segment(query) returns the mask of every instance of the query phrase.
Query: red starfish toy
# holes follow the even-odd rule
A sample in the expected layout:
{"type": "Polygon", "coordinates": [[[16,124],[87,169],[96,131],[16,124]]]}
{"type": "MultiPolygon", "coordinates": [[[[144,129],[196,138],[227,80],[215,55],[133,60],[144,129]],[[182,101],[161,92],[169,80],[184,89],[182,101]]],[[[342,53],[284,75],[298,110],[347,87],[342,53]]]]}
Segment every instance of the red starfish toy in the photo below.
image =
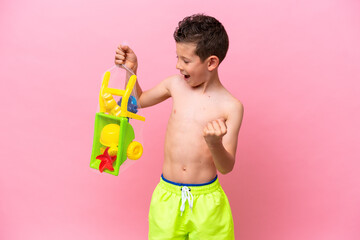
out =
{"type": "Polygon", "coordinates": [[[99,171],[102,172],[106,169],[111,170],[109,171],[114,171],[114,169],[112,165],[113,163],[116,159],[116,155],[114,156],[110,156],[108,152],[109,147],[107,147],[102,155],[99,155],[95,158],[101,161],[100,165],[99,166],[99,171]]]}

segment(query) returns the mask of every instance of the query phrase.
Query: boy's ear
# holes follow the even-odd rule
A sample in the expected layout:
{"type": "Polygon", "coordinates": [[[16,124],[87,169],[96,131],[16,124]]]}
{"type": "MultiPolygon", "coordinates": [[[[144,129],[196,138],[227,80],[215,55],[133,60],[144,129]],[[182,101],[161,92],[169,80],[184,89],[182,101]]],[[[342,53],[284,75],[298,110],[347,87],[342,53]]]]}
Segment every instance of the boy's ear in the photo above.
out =
{"type": "Polygon", "coordinates": [[[212,71],[218,67],[219,63],[219,58],[216,56],[213,55],[209,57],[207,63],[208,63],[207,66],[209,71],[212,71]]]}

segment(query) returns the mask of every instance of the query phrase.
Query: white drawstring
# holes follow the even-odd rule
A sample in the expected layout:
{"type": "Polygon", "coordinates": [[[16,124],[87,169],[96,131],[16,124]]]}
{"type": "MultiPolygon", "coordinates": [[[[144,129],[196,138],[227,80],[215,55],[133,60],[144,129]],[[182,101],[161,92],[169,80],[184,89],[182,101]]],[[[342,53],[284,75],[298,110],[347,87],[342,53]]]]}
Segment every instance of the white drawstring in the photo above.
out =
{"type": "Polygon", "coordinates": [[[184,185],[181,189],[182,193],[181,202],[182,200],[181,208],[180,206],[181,216],[182,216],[183,211],[184,213],[186,201],[188,201],[190,208],[192,211],[193,203],[193,196],[190,191],[191,189],[189,187],[185,186],[184,185]]]}

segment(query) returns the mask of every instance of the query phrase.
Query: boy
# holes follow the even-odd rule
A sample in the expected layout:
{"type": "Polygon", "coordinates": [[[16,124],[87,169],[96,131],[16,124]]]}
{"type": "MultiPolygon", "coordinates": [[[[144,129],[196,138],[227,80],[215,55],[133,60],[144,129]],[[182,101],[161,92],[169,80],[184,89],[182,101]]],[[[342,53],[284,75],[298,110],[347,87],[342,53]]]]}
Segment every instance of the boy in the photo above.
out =
{"type": "MultiPolygon", "coordinates": [[[[220,82],[218,74],[218,66],[224,58],[228,49],[228,36],[222,24],[213,17],[197,14],[185,18],[180,22],[174,33],[176,44],[177,61],[176,68],[180,71],[180,75],[170,76],[151,89],[143,92],[138,83],[136,87],[140,107],[148,107],[159,103],[172,96],[173,101],[173,107],[166,131],[164,162],[160,182],[154,191],[150,206],[149,217],[149,239],[234,239],[234,232],[232,215],[228,200],[217,179],[217,171],[223,174],[229,173],[234,167],[238,135],[243,115],[243,105],[229,93],[220,82]]],[[[115,64],[124,64],[135,73],[138,67],[136,54],[128,47],[120,45],[116,51],[115,64]]]]}

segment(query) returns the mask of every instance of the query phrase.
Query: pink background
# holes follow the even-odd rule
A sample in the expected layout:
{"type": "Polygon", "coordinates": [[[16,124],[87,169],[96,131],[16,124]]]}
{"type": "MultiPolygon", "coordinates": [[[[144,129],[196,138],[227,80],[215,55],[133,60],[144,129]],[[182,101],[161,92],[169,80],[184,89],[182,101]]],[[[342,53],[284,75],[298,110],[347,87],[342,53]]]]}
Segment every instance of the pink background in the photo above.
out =
{"type": "Polygon", "coordinates": [[[221,66],[220,75],[224,84],[246,106],[243,125],[240,133],[236,166],[231,174],[219,177],[232,205],[237,239],[254,240],[360,240],[360,155],[359,151],[360,121],[360,2],[356,0],[308,0],[176,1],[88,1],[2,0],[0,4],[0,48],[1,110],[0,237],[5,240],[64,239],[108,240],[113,239],[147,239],[147,214],[152,192],[160,177],[163,152],[164,133],[171,106],[171,100],[141,112],[148,118],[143,133],[145,153],[139,162],[117,177],[99,173],[89,168],[94,122],[100,79],[104,71],[113,65],[114,54],[117,44],[126,40],[137,53],[140,62],[139,75],[143,89],[151,87],[167,76],[176,73],[175,45],[171,34],[180,19],[191,14],[201,12],[215,16],[226,26],[230,39],[230,48],[227,57],[221,66]]]}

